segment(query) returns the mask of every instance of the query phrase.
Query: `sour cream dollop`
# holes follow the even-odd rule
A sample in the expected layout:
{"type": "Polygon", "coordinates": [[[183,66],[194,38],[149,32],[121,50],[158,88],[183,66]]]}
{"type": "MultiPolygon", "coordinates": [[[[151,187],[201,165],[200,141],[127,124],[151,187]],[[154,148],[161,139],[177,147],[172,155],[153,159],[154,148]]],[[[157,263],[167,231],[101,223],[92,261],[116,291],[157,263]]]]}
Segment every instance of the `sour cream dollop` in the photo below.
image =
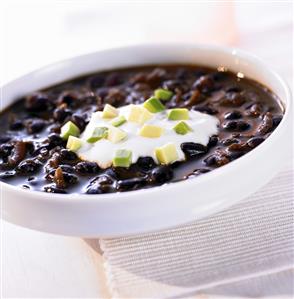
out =
{"type": "MultiPolygon", "coordinates": [[[[185,156],[181,148],[181,144],[187,142],[192,142],[201,144],[207,146],[210,136],[217,134],[219,121],[216,117],[192,110],[189,111],[189,120],[184,120],[192,130],[184,135],[178,134],[172,129],[179,121],[168,120],[167,116],[168,110],[153,114],[152,118],[145,123],[158,126],[164,129],[164,133],[159,138],[150,138],[141,136],[138,134],[142,126],[136,123],[128,121],[118,127],[127,133],[127,138],[117,143],[114,143],[106,139],[102,139],[94,143],[88,143],[87,141],[96,127],[111,127],[111,120],[102,118],[102,112],[99,111],[92,114],[90,121],[80,137],[83,142],[82,147],[76,152],[81,159],[88,161],[95,162],[102,168],[110,167],[116,151],[120,149],[132,150],[132,163],[136,163],[139,157],[152,157],[157,162],[155,154],[155,148],[161,147],[169,143],[174,143],[178,154],[178,161],[185,160],[185,156]]],[[[127,119],[130,112],[131,105],[129,105],[118,108],[119,115],[123,115],[127,119]]]]}

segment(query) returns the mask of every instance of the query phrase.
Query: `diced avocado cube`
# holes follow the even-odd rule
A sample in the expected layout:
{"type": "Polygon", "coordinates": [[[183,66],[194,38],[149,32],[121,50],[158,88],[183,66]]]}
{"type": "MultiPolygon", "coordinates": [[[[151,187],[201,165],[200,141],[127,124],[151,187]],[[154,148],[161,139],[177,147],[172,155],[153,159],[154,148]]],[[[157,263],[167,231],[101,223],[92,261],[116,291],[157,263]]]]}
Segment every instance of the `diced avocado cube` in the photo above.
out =
{"type": "Polygon", "coordinates": [[[104,107],[102,114],[102,118],[113,118],[117,116],[118,116],[119,113],[117,109],[114,107],[108,104],[107,103],[104,107]]]}
{"type": "Polygon", "coordinates": [[[192,131],[191,127],[185,122],[184,121],[180,121],[178,124],[173,127],[173,130],[178,134],[184,135],[192,131]]]}
{"type": "Polygon", "coordinates": [[[111,124],[115,127],[116,127],[120,126],[126,122],[126,118],[122,115],[120,116],[119,116],[112,121],[111,124]]]}
{"type": "Polygon", "coordinates": [[[164,130],[164,129],[158,126],[146,124],[140,129],[139,134],[140,136],[144,137],[153,138],[157,138],[161,136],[163,134],[164,130]]]}
{"type": "Polygon", "coordinates": [[[147,110],[147,109],[142,106],[136,105],[132,105],[130,108],[130,112],[128,117],[128,121],[137,123],[142,125],[143,124],[147,121],[151,119],[153,116],[154,115],[147,110]]]}
{"type": "Polygon", "coordinates": [[[69,121],[61,127],[61,132],[60,136],[65,140],[67,140],[70,135],[75,137],[79,136],[80,132],[79,128],[73,123],[73,122],[69,121]]]}
{"type": "Polygon", "coordinates": [[[106,127],[96,127],[93,131],[91,135],[87,140],[88,143],[94,143],[104,138],[107,138],[108,134],[108,128],[106,127]]]}
{"type": "Polygon", "coordinates": [[[74,136],[69,135],[66,147],[68,149],[71,151],[75,152],[79,150],[81,147],[83,143],[81,139],[74,136]]]}
{"type": "Polygon", "coordinates": [[[161,147],[159,147],[155,149],[155,154],[157,159],[160,164],[169,164],[174,162],[178,159],[178,155],[175,144],[171,143],[169,143],[161,147]]]}
{"type": "Polygon", "coordinates": [[[184,108],[176,108],[168,111],[168,119],[171,120],[188,120],[189,118],[189,113],[188,109],[184,108]]]}
{"type": "Polygon", "coordinates": [[[132,152],[129,150],[124,149],[120,149],[115,152],[115,155],[113,159],[113,166],[116,167],[129,167],[132,163],[132,152]]]}
{"type": "Polygon", "coordinates": [[[157,113],[165,110],[165,106],[160,102],[160,100],[155,97],[152,97],[150,98],[144,102],[143,106],[150,112],[153,113],[157,113]]]}
{"type": "Polygon", "coordinates": [[[121,141],[127,137],[127,133],[124,131],[118,128],[114,127],[110,127],[108,131],[108,135],[107,139],[112,142],[115,143],[121,141]]]}
{"type": "Polygon", "coordinates": [[[154,95],[157,99],[165,101],[167,101],[171,99],[173,95],[173,92],[170,91],[165,89],[157,89],[156,91],[155,89],[154,95]]]}

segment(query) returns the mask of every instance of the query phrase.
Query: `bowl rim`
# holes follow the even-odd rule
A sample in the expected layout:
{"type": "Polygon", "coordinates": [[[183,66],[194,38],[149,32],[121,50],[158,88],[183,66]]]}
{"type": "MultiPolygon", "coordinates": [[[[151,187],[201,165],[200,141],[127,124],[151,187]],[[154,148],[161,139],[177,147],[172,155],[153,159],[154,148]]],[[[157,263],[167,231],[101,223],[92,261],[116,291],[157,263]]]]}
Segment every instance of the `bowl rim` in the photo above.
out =
{"type": "MultiPolygon", "coordinates": [[[[265,62],[257,56],[235,47],[193,43],[141,43],[139,44],[110,48],[92,52],[57,61],[44,66],[21,76],[0,86],[2,103],[3,99],[3,89],[7,86],[15,83],[25,77],[31,76],[50,68],[74,60],[83,59],[89,56],[102,54],[106,52],[112,51],[116,52],[131,49],[141,51],[148,49],[153,49],[157,47],[162,48],[166,47],[184,49],[186,48],[195,50],[200,49],[204,50],[206,49],[217,52],[242,58],[251,64],[257,64],[269,73],[278,83],[282,88],[285,95],[284,117],[281,122],[271,135],[260,145],[245,155],[221,167],[197,177],[165,184],[148,188],[130,191],[118,192],[102,194],[90,194],[70,193],[66,194],[52,193],[47,193],[42,191],[26,190],[8,183],[0,181],[0,190],[2,195],[5,190],[19,193],[19,195],[30,195],[30,197],[38,200],[47,201],[54,203],[65,203],[63,202],[75,203],[80,202],[90,204],[104,203],[106,202],[110,204],[114,201],[122,203],[124,201],[128,203],[139,200],[141,194],[148,195],[162,191],[171,192],[176,189],[180,188],[184,188],[191,185],[201,184],[203,180],[210,181],[222,173],[228,172],[232,169],[239,166],[236,164],[245,163],[253,155],[263,150],[282,130],[290,114],[292,105],[290,88],[283,78],[265,62]]],[[[72,80],[77,76],[74,76],[66,80],[72,80]]],[[[144,66],[143,62],[137,66],[144,66]]],[[[271,90],[271,86],[267,86],[271,90]]]]}

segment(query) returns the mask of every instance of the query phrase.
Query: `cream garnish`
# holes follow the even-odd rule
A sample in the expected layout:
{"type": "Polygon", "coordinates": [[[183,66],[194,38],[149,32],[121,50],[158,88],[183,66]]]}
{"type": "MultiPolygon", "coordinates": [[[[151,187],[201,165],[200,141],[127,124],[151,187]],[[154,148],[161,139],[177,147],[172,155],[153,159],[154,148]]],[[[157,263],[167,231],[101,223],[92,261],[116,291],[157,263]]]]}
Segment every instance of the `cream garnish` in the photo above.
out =
{"type": "MultiPolygon", "coordinates": [[[[127,149],[132,151],[132,163],[136,163],[139,157],[151,156],[156,162],[155,149],[169,143],[174,143],[176,147],[178,155],[178,161],[184,160],[185,156],[180,146],[185,142],[190,142],[199,143],[207,146],[210,136],[217,134],[219,121],[216,117],[193,110],[189,111],[189,119],[185,121],[192,130],[185,135],[177,134],[173,128],[179,121],[168,120],[167,117],[168,110],[151,115],[153,117],[144,123],[163,128],[163,132],[159,138],[151,138],[140,136],[139,132],[143,125],[128,121],[119,126],[120,129],[127,133],[127,138],[117,143],[114,143],[106,139],[102,139],[94,143],[88,143],[87,140],[91,135],[94,129],[99,126],[106,127],[111,127],[111,123],[112,119],[106,119],[102,118],[102,112],[96,112],[92,114],[90,121],[85,130],[80,137],[83,142],[83,144],[77,153],[80,158],[87,161],[97,162],[102,169],[110,166],[116,150],[123,149],[127,149]]],[[[117,109],[120,116],[123,115],[127,119],[132,105],[128,105],[117,109]]]]}

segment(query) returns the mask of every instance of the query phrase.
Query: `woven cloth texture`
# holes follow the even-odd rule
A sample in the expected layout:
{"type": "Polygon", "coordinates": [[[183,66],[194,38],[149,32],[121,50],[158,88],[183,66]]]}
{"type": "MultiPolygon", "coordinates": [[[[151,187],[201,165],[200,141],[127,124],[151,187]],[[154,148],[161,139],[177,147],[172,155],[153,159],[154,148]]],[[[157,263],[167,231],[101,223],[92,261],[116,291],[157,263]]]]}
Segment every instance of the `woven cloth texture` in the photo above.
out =
{"type": "Polygon", "coordinates": [[[176,298],[195,293],[201,289],[289,268],[293,266],[293,171],[289,170],[281,173],[263,188],[248,198],[236,205],[211,217],[172,229],[140,236],[108,239],[100,239],[100,245],[104,253],[105,265],[109,286],[114,297],[135,298],[176,298]]]}

